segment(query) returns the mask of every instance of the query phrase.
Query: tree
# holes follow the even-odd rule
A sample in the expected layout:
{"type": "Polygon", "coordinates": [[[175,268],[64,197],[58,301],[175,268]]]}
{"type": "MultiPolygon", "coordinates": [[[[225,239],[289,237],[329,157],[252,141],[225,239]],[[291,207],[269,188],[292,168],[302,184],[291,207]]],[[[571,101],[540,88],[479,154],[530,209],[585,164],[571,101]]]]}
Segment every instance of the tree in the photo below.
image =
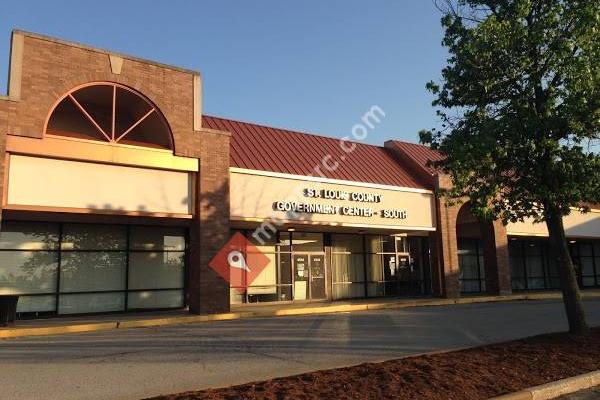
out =
{"type": "Polygon", "coordinates": [[[592,149],[600,137],[600,0],[446,0],[443,4],[436,3],[443,13],[442,23],[445,33],[442,44],[448,49],[449,57],[440,83],[429,82],[426,88],[436,96],[433,102],[441,119],[441,129],[421,133],[422,140],[428,142],[447,157],[436,165],[451,176],[455,186],[445,194],[451,198],[468,197],[474,213],[483,219],[500,218],[504,223],[520,221],[529,218],[547,225],[551,247],[558,262],[561,285],[570,332],[574,334],[584,334],[588,331],[574,269],[565,236],[563,217],[576,209],[589,212],[589,203],[600,203],[600,156],[592,149]]]}

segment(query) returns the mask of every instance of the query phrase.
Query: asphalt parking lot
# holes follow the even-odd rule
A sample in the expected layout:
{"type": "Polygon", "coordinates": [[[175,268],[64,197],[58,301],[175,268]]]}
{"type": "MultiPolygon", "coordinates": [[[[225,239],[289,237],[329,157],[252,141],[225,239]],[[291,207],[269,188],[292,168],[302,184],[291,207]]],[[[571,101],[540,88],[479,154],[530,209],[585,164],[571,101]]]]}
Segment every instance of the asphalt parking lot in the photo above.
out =
{"type": "MultiPolygon", "coordinates": [[[[38,398],[51,399],[137,399],[154,395],[235,384],[322,369],[351,365],[369,361],[380,361],[424,352],[480,345],[544,333],[566,330],[567,326],[562,303],[557,301],[521,301],[516,302],[475,304],[291,317],[262,318],[150,328],[128,329],[82,334],[3,340],[0,344],[2,398],[17,400],[38,398]]],[[[590,325],[600,325],[600,299],[584,301],[590,325]]]]}

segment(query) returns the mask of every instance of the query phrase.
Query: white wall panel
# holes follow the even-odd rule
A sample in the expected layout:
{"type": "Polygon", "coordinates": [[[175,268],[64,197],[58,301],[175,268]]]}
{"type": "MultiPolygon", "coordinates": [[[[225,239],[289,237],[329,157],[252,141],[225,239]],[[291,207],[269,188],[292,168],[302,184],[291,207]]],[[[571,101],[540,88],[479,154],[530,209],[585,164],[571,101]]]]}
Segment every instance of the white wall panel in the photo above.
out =
{"type": "Polygon", "coordinates": [[[51,207],[118,211],[181,214],[190,214],[191,206],[191,186],[190,175],[186,172],[182,172],[140,168],[15,155],[10,155],[8,193],[6,201],[7,205],[51,207]]]}
{"type": "MultiPolygon", "coordinates": [[[[563,219],[564,226],[566,235],[570,237],[595,238],[600,238],[600,212],[596,210],[583,214],[573,209],[570,214],[563,219]]],[[[533,223],[533,219],[527,219],[523,222],[509,223],[506,228],[509,235],[533,236],[548,236],[547,228],[545,223],[533,223]]]]}

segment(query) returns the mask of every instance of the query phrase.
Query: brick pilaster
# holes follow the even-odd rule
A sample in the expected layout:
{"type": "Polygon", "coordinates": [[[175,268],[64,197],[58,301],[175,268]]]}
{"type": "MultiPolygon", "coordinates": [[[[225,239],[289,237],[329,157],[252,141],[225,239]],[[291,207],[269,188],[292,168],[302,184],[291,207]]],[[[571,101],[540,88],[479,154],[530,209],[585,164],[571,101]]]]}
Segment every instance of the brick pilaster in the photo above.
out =
{"type": "MultiPolygon", "coordinates": [[[[8,127],[8,117],[9,111],[10,101],[5,99],[0,99],[0,193],[4,192],[5,175],[7,171],[6,158],[6,142],[8,127]]],[[[2,210],[0,206],[0,222],[2,219],[2,210]]]]}
{"type": "Polygon", "coordinates": [[[230,300],[229,295],[229,283],[209,267],[209,263],[215,255],[226,243],[230,236],[229,201],[229,134],[222,132],[205,130],[195,133],[201,136],[200,172],[196,176],[196,187],[195,212],[190,234],[190,264],[191,269],[188,287],[190,312],[200,314],[221,313],[229,311],[230,300]]]}
{"type": "MultiPolygon", "coordinates": [[[[439,272],[441,276],[443,284],[443,296],[450,298],[455,298],[460,296],[459,278],[459,270],[456,227],[457,218],[460,206],[455,205],[451,205],[443,198],[438,197],[436,202],[437,212],[437,222],[438,248],[437,255],[439,258],[439,272]]],[[[450,188],[452,184],[450,177],[444,174],[437,175],[437,188],[442,189],[450,188]]]]}
{"type": "Polygon", "coordinates": [[[505,227],[501,221],[497,220],[493,222],[482,222],[480,226],[483,245],[486,283],[486,289],[487,293],[496,295],[498,294],[503,295],[511,293],[511,277],[508,248],[508,241],[505,227]]]}

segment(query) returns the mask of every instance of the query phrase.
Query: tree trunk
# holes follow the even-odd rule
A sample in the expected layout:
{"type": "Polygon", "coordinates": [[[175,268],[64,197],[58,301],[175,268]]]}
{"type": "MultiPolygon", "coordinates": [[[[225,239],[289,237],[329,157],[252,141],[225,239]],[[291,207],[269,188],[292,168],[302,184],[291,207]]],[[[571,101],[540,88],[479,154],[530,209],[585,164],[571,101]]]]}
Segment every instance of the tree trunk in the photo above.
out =
{"type": "Polygon", "coordinates": [[[589,329],[586,322],[580,293],[574,268],[569,251],[564,229],[562,217],[562,213],[555,207],[546,207],[545,215],[546,223],[549,233],[549,239],[551,250],[555,255],[557,263],[564,304],[569,325],[570,334],[581,335],[588,333],[589,329]]]}

